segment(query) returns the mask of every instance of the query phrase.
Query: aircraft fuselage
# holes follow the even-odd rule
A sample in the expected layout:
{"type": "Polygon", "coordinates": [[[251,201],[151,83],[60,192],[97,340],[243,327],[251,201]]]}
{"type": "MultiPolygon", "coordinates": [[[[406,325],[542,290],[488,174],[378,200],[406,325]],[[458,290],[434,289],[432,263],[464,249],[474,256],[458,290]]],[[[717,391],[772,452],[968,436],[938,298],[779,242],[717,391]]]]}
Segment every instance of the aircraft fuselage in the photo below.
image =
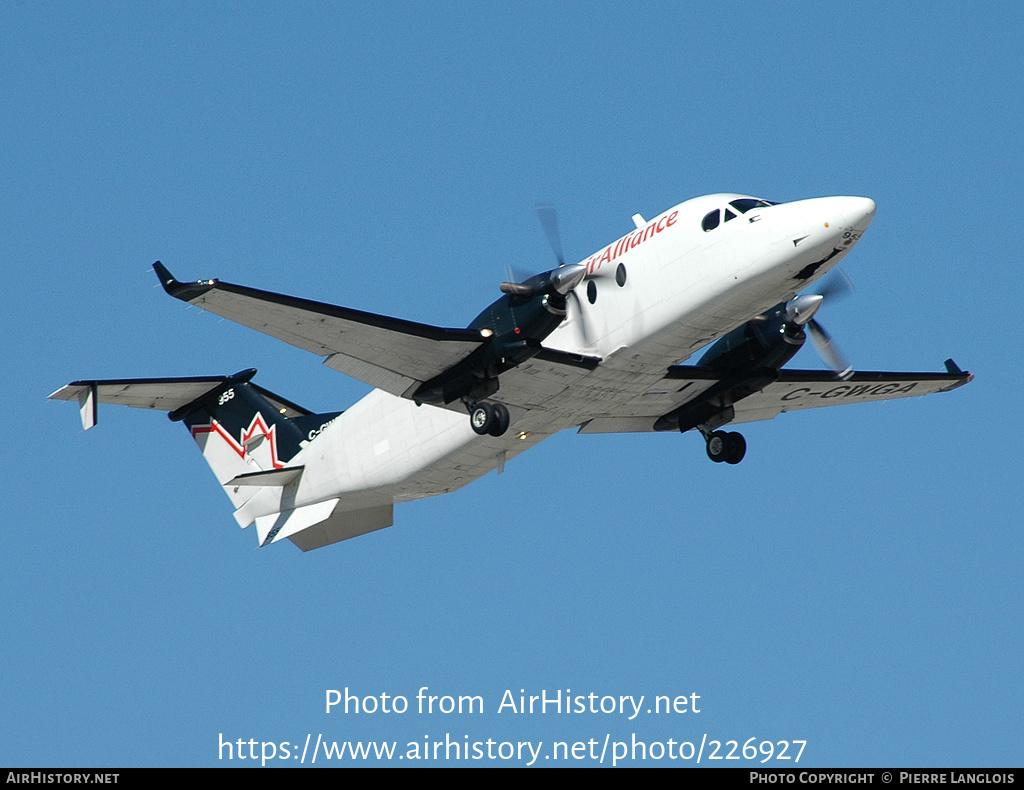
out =
{"type": "MultiPolygon", "coordinates": [[[[667,368],[776,304],[790,298],[831,269],[855,245],[874,215],[874,203],[867,198],[833,197],[751,207],[742,212],[729,206],[735,200],[757,202],[743,195],[725,194],[696,198],[677,205],[580,262],[594,278],[578,288],[566,316],[543,326],[544,346],[602,360],[595,370],[584,373],[568,398],[553,389],[548,401],[536,395],[533,403],[506,403],[512,415],[510,431],[502,437],[481,436],[472,431],[461,403],[442,408],[375,390],[313,435],[290,464],[306,466],[289,506],[299,507],[340,497],[339,511],[353,511],[445,493],[465,485],[552,434],[581,424],[579,400],[586,399],[590,414],[614,413],[638,395],[635,389],[609,384],[641,378],[663,377],[667,368]]],[[[509,324],[508,304],[517,298],[505,296],[480,315],[472,328],[488,327],[508,338],[516,323],[509,324]],[[488,325],[489,310],[496,318],[488,325]]],[[[280,510],[280,491],[262,490],[238,510],[239,523],[280,510]]],[[[528,376],[530,362],[525,362],[514,372],[528,376]]],[[[501,388],[491,398],[502,403],[501,388]]]]}

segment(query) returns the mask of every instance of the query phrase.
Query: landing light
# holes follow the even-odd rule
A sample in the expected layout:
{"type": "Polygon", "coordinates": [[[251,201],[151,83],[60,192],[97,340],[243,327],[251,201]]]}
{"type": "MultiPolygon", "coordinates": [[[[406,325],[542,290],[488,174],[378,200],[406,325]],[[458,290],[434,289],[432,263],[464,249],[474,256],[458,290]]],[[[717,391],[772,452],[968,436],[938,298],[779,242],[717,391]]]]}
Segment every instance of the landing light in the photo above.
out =
{"type": "Polygon", "coordinates": [[[485,338],[491,337],[494,333],[491,329],[485,328],[480,331],[481,336],[485,338]]]}
{"type": "Polygon", "coordinates": [[[528,434],[524,431],[521,431],[518,437],[520,440],[524,440],[527,438],[528,434]]]}

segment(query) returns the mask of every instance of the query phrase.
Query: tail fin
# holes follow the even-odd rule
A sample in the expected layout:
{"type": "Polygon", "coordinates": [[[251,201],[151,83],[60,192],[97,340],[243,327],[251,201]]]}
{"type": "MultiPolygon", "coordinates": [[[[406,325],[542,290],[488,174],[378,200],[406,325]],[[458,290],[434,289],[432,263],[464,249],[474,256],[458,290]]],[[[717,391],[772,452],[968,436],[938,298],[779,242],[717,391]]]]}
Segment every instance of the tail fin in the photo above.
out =
{"type": "Polygon", "coordinates": [[[277,470],[284,470],[306,442],[309,434],[335,418],[340,412],[316,415],[292,404],[250,382],[255,369],[229,377],[201,397],[170,413],[170,419],[183,421],[218,480],[236,507],[240,507],[259,490],[259,486],[228,484],[240,476],[263,477],[277,470]]]}

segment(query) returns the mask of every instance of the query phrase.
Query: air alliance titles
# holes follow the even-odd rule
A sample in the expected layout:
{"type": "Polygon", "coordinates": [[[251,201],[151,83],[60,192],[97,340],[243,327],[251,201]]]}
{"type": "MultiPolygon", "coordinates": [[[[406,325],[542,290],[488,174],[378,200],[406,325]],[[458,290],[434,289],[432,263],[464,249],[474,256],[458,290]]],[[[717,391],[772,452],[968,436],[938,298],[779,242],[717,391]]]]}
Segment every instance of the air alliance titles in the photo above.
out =
{"type": "Polygon", "coordinates": [[[621,238],[598,253],[590,257],[585,263],[588,274],[592,274],[605,263],[611,263],[627,252],[675,224],[678,213],[677,210],[653,220],[644,227],[621,238]]]}

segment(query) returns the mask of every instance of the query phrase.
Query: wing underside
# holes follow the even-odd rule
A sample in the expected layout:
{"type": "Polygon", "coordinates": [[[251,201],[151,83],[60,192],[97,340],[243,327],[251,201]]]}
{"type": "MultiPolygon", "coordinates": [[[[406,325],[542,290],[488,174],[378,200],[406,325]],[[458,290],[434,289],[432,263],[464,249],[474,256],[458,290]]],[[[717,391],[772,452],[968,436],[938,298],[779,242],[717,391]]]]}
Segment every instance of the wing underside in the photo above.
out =
{"type": "MultiPolygon", "coordinates": [[[[808,370],[781,370],[778,379],[759,392],[744,398],[733,405],[735,412],[732,423],[752,422],[772,419],[780,413],[813,408],[870,402],[917,396],[950,390],[971,381],[971,374],[960,371],[940,373],[884,372],[858,372],[846,381],[838,380],[831,372],[808,370]]],[[[579,433],[654,432],[655,424],[665,411],[657,415],[653,410],[647,415],[628,414],[596,418],[582,425],[579,433]]],[[[696,401],[719,380],[713,374],[695,367],[673,366],[666,381],[684,385],[684,390],[675,392],[687,395],[676,407],[696,401]]]]}
{"type": "Polygon", "coordinates": [[[214,280],[180,283],[158,262],[154,266],[167,293],[191,304],[325,358],[324,364],[395,395],[407,396],[421,384],[435,378],[464,360],[486,343],[488,339],[477,330],[442,328],[214,280]]]}

